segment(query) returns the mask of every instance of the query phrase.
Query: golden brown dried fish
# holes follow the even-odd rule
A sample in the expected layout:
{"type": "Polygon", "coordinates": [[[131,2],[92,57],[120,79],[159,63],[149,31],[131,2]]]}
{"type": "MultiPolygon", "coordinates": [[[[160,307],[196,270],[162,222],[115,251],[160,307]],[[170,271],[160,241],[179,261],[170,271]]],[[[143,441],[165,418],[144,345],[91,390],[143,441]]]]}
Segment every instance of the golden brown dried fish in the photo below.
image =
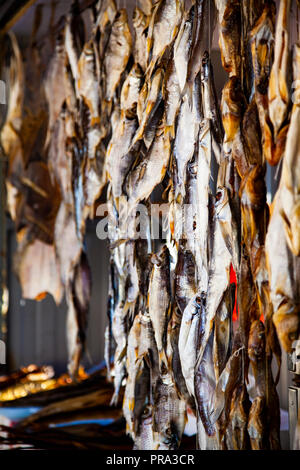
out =
{"type": "Polygon", "coordinates": [[[47,244],[36,238],[33,242],[28,244],[22,251],[19,256],[18,265],[18,275],[22,289],[22,298],[41,300],[49,293],[52,295],[57,305],[59,305],[62,299],[63,293],[63,289],[60,278],[57,274],[59,269],[57,262],[53,245],[47,244]],[[35,259],[35,263],[31,263],[33,259],[35,259]]]}
{"type": "Polygon", "coordinates": [[[282,169],[281,186],[281,214],[283,221],[287,242],[290,249],[295,256],[300,256],[300,175],[299,150],[299,140],[300,104],[298,100],[300,77],[300,46],[295,44],[294,53],[294,81],[296,85],[295,93],[296,99],[292,111],[290,125],[287,137],[285,152],[282,169]]]}
{"type": "Polygon", "coordinates": [[[135,143],[142,139],[147,125],[152,118],[160,103],[162,99],[162,93],[161,89],[164,76],[164,71],[162,68],[158,68],[155,72],[151,78],[150,82],[146,81],[145,82],[140,93],[137,108],[137,113],[139,121],[139,127],[133,140],[131,145],[135,145],[135,143]]]}
{"type": "Polygon", "coordinates": [[[197,290],[196,275],[196,271],[195,260],[192,252],[185,249],[184,244],[185,243],[181,243],[179,247],[178,254],[178,258],[175,270],[174,288],[175,292],[175,298],[179,308],[182,314],[190,300],[195,295],[197,290]]]}
{"type": "Polygon", "coordinates": [[[127,431],[132,437],[134,440],[139,421],[143,413],[150,390],[150,371],[148,366],[144,361],[143,355],[140,355],[141,329],[141,314],[139,313],[135,318],[135,319],[128,335],[127,354],[127,360],[126,364],[127,374],[126,384],[123,405],[123,411],[127,424],[127,431]]]}
{"type": "Polygon", "coordinates": [[[281,345],[286,351],[291,352],[293,341],[298,339],[300,331],[299,298],[299,285],[300,267],[299,258],[292,253],[287,243],[282,219],[280,214],[282,203],[279,189],[274,199],[272,213],[266,238],[266,244],[267,264],[269,273],[270,285],[270,295],[274,310],[273,322],[274,322],[281,345]]]}
{"type": "Polygon", "coordinates": [[[147,47],[147,37],[148,27],[150,19],[149,17],[145,15],[141,9],[137,7],[134,11],[133,18],[133,24],[135,31],[135,40],[134,44],[133,51],[135,62],[137,64],[142,68],[143,72],[145,72],[147,67],[148,60],[147,47]]]}
{"type": "Polygon", "coordinates": [[[264,157],[269,163],[273,163],[273,150],[274,145],[272,133],[272,129],[270,125],[268,102],[268,89],[273,57],[274,46],[275,12],[275,2],[268,2],[265,6],[263,12],[251,31],[250,39],[252,59],[254,75],[254,84],[255,96],[259,117],[262,135],[262,139],[263,153],[264,157]]]}
{"type": "Polygon", "coordinates": [[[62,34],[57,37],[54,54],[50,61],[45,80],[45,93],[48,104],[49,114],[48,132],[47,134],[46,145],[48,145],[57,119],[59,115],[62,105],[66,98],[66,90],[61,81],[61,79],[65,74],[66,52],[64,46],[64,35],[62,34]],[[56,79],[61,76],[60,80],[56,79]]]}
{"type": "Polygon", "coordinates": [[[112,190],[114,198],[119,198],[123,193],[123,184],[128,173],[136,157],[136,152],[131,148],[132,140],[135,134],[138,124],[135,117],[128,117],[124,116],[117,126],[108,145],[106,159],[106,170],[108,173],[108,178],[111,182],[112,190]]]}
{"type": "Polygon", "coordinates": [[[99,46],[98,44],[100,60],[104,60],[104,55],[107,45],[111,31],[111,28],[117,13],[117,9],[116,4],[114,0],[99,0],[99,1],[96,7],[95,33],[97,37],[96,30],[98,29],[100,33],[99,46]]]}
{"type": "Polygon", "coordinates": [[[21,54],[15,35],[9,32],[9,44],[11,48],[11,53],[9,69],[9,76],[10,84],[8,106],[5,121],[1,130],[1,143],[8,160],[8,164],[6,184],[7,196],[7,207],[13,220],[16,220],[18,204],[20,199],[20,193],[11,180],[11,176],[22,174],[23,168],[23,159],[22,142],[20,136],[20,131],[22,123],[22,115],[24,96],[24,72],[21,54]]]}
{"type": "Polygon", "coordinates": [[[167,48],[175,38],[178,32],[179,25],[182,17],[183,7],[183,0],[161,0],[155,3],[149,25],[147,40],[147,51],[150,60],[147,71],[148,76],[151,76],[155,66],[160,60],[164,54],[167,48]]]}
{"type": "Polygon", "coordinates": [[[158,379],[154,393],[153,416],[153,450],[177,450],[179,447],[185,426],[186,420],[186,405],[185,401],[179,398],[172,380],[170,376],[164,375],[158,379]]]}
{"type": "Polygon", "coordinates": [[[230,77],[237,76],[235,77],[240,77],[241,65],[241,44],[240,40],[241,36],[241,6],[239,0],[216,0],[216,7],[218,11],[218,18],[220,31],[219,46],[220,44],[222,62],[224,69],[228,72],[230,77]]]}
{"type": "Polygon", "coordinates": [[[209,51],[211,48],[212,40],[215,24],[215,3],[208,0],[197,0],[195,4],[196,11],[195,9],[193,35],[192,48],[189,61],[187,75],[187,90],[189,94],[189,99],[191,102],[191,97],[193,84],[197,76],[201,69],[202,59],[205,51],[209,51]]]}
{"type": "Polygon", "coordinates": [[[195,403],[193,397],[189,394],[182,371],[182,369],[179,352],[178,342],[180,330],[182,315],[178,309],[174,304],[172,310],[172,315],[168,325],[167,336],[167,356],[169,364],[169,370],[174,384],[179,397],[184,400],[189,407],[193,410],[195,410],[195,403]]]}
{"type": "Polygon", "coordinates": [[[229,420],[226,438],[227,449],[234,450],[248,450],[250,447],[250,440],[247,429],[248,425],[248,419],[250,407],[251,405],[248,394],[245,384],[242,384],[235,389],[232,395],[231,407],[229,416],[229,420]]]}
{"type": "Polygon", "coordinates": [[[89,307],[91,292],[91,273],[86,255],[82,250],[79,262],[75,267],[73,277],[67,289],[68,307],[68,326],[72,322],[74,326],[67,331],[69,351],[69,363],[68,367],[71,375],[76,377],[78,373],[80,362],[85,346],[89,307]],[[70,330],[73,330],[74,337],[72,339],[70,330]]]}
{"type": "Polygon", "coordinates": [[[178,347],[183,374],[189,394],[193,397],[195,396],[194,378],[196,359],[197,351],[196,353],[198,331],[198,327],[202,305],[200,296],[197,293],[190,301],[183,313],[180,330],[178,343],[178,347]]]}
{"type": "Polygon", "coordinates": [[[143,73],[140,66],[138,64],[134,64],[132,68],[124,82],[122,87],[120,101],[121,115],[125,113],[131,112],[135,113],[143,80],[143,73]]]}
{"type": "Polygon", "coordinates": [[[151,13],[153,5],[153,1],[151,0],[138,0],[139,8],[143,11],[145,15],[149,16],[151,13]]]}
{"type": "Polygon", "coordinates": [[[250,437],[251,445],[252,450],[261,450],[265,449],[266,444],[265,431],[266,426],[265,422],[266,420],[265,401],[264,397],[257,396],[253,401],[250,410],[247,430],[250,437]]]}
{"type": "Polygon", "coordinates": [[[114,21],[103,63],[105,78],[105,97],[106,101],[110,102],[120,81],[121,76],[125,69],[128,62],[132,47],[132,38],[128,22],[127,13],[125,9],[121,9],[117,14],[114,21]]]}
{"type": "Polygon", "coordinates": [[[215,424],[210,420],[214,409],[214,393],[216,385],[216,381],[214,369],[213,356],[213,334],[205,341],[205,345],[203,348],[203,342],[206,324],[206,295],[203,293],[201,300],[201,307],[197,338],[197,353],[200,349],[204,349],[200,360],[196,362],[195,371],[195,395],[198,415],[199,417],[197,424],[198,431],[197,436],[199,448],[202,450],[210,450],[217,449],[217,440],[215,424]]]}
{"type": "Polygon", "coordinates": [[[195,8],[196,7],[192,6],[188,13],[184,13],[181,24],[180,29],[174,44],[174,52],[173,54],[175,67],[181,92],[182,93],[184,89],[187,79],[188,65],[190,53],[190,49],[192,44],[193,20],[194,20],[195,8]]]}
{"type": "Polygon", "coordinates": [[[76,84],[78,76],[78,69],[77,64],[84,45],[85,39],[85,29],[83,20],[80,15],[78,2],[77,0],[72,3],[71,10],[67,17],[66,21],[64,34],[65,36],[65,49],[68,59],[69,64],[71,69],[73,79],[76,84]]]}
{"type": "Polygon", "coordinates": [[[288,81],[289,63],[289,31],[291,0],[284,0],[280,2],[275,39],[274,61],[270,76],[268,93],[269,109],[269,113],[270,119],[273,125],[275,141],[283,130],[282,128],[287,118],[289,99],[288,81]]]}
{"type": "Polygon", "coordinates": [[[175,122],[180,105],[181,99],[181,95],[180,90],[179,83],[176,70],[174,60],[171,58],[167,66],[166,73],[165,73],[163,89],[163,94],[165,110],[164,117],[165,133],[170,132],[172,138],[175,139],[175,122]]]}
{"type": "Polygon", "coordinates": [[[126,180],[126,190],[128,197],[128,210],[129,214],[134,210],[139,202],[148,198],[154,189],[163,179],[166,173],[169,163],[171,149],[170,138],[164,134],[164,129],[162,125],[160,125],[157,130],[155,139],[146,155],[140,162],[129,174],[126,180]]]}

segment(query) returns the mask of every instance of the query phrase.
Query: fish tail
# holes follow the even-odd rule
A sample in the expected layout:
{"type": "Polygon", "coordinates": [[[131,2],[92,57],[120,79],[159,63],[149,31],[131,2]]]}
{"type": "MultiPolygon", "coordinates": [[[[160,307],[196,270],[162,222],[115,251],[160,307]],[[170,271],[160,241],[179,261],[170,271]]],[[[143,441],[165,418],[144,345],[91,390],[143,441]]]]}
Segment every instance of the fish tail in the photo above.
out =
{"type": "Polygon", "coordinates": [[[110,406],[112,407],[115,406],[115,408],[118,404],[119,398],[119,390],[115,390],[111,400],[110,402],[110,406]]]}
{"type": "Polygon", "coordinates": [[[168,361],[166,354],[164,349],[163,349],[159,351],[159,368],[161,373],[164,374],[169,370],[168,361]]]}
{"type": "Polygon", "coordinates": [[[186,96],[188,100],[188,103],[191,109],[193,108],[193,83],[187,81],[181,94],[181,100],[186,96]]]}
{"type": "Polygon", "coordinates": [[[147,55],[149,55],[152,47],[152,38],[147,38],[146,45],[147,51],[147,55]]]}

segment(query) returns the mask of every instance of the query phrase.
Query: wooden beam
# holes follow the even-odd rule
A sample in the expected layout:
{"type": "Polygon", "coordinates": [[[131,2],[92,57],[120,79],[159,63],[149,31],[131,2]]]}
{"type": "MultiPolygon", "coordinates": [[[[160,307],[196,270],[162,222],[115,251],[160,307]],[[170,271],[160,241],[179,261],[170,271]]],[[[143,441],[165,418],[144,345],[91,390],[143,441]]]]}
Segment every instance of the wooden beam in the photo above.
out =
{"type": "Polygon", "coordinates": [[[14,0],[8,8],[6,12],[3,16],[0,21],[0,34],[4,34],[10,30],[15,24],[37,0],[14,0]]]}

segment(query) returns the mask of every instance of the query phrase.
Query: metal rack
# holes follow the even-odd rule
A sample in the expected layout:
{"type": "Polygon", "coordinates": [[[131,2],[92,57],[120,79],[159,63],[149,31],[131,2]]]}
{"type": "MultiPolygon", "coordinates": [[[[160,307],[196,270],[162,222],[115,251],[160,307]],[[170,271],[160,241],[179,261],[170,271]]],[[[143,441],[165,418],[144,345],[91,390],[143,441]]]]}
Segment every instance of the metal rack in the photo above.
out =
{"type": "Polygon", "coordinates": [[[289,427],[290,449],[295,450],[298,448],[297,440],[296,437],[296,432],[298,421],[298,417],[300,414],[300,340],[298,340],[293,342],[293,349],[292,353],[288,357],[288,370],[294,374],[294,385],[290,386],[288,391],[289,407],[289,427]]]}

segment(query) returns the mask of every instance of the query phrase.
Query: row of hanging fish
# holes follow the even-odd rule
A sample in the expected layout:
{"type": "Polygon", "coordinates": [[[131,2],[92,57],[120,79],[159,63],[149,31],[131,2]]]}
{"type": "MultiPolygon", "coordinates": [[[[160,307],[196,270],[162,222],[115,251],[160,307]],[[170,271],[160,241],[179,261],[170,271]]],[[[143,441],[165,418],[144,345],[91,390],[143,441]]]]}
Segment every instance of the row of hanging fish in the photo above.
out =
{"type": "Polygon", "coordinates": [[[88,36],[75,1],[58,36],[41,80],[42,60],[35,40],[41,13],[37,12],[26,64],[13,34],[8,37],[10,56],[10,94],[6,120],[1,132],[1,143],[8,158],[7,205],[18,232],[18,271],[24,297],[41,299],[48,291],[59,304],[65,292],[68,308],[68,340],[71,372],[76,375],[84,349],[91,285],[91,278],[84,245],[86,218],[93,218],[100,196],[106,196],[110,252],[108,306],[108,324],[105,334],[105,355],[109,379],[114,381],[113,405],[117,403],[121,387],[125,387],[123,411],[135,449],[178,450],[189,412],[196,414],[198,449],[279,449],[280,410],[276,387],[279,377],[282,346],[288,353],[299,336],[300,217],[299,204],[300,173],[298,151],[300,60],[299,43],[290,46],[290,17],[297,7],[291,0],[281,1],[277,15],[274,1],[198,0],[188,3],[180,0],[139,1],[132,18],[112,0],[99,0],[91,10],[91,30],[88,36]],[[155,240],[149,213],[158,187],[168,208],[165,240],[155,240]],[[215,89],[210,52],[215,29],[218,29],[221,60],[228,77],[219,102],[215,89]],[[267,164],[282,166],[280,184],[270,209],[267,203],[265,177],[267,164]],[[271,365],[274,356],[277,361],[277,377],[273,376],[271,365]],[[147,210],[142,219],[137,215],[141,202],[147,210]],[[137,226],[143,226],[143,237],[134,237],[137,226]],[[235,310],[239,320],[232,321],[235,310]]]}

